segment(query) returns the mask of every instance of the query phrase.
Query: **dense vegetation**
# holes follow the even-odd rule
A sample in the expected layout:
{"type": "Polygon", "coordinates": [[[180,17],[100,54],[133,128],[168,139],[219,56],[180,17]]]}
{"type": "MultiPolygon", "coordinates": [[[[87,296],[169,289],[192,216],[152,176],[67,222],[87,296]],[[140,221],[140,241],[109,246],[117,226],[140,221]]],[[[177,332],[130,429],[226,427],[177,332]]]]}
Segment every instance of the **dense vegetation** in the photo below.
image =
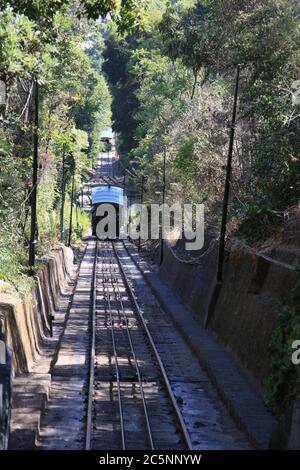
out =
{"type": "MultiPolygon", "coordinates": [[[[30,225],[30,211],[34,121],[34,84],[37,79],[40,86],[39,172],[38,177],[38,252],[43,253],[60,238],[60,212],[62,196],[62,156],[66,158],[67,176],[65,214],[66,228],[70,209],[72,155],[75,161],[75,183],[78,191],[94,164],[101,147],[100,132],[112,123],[118,137],[117,143],[123,166],[138,177],[131,181],[133,189],[138,190],[141,173],[146,176],[147,202],[157,202],[161,198],[163,155],[167,157],[167,201],[172,202],[204,202],[206,210],[206,222],[218,234],[228,143],[228,125],[231,115],[236,66],[241,65],[238,118],[235,137],[230,211],[231,229],[252,240],[262,239],[277,231],[284,212],[298,205],[300,196],[299,102],[291,97],[300,79],[299,63],[300,37],[298,0],[151,0],[147,1],[135,0],[60,0],[0,1],[0,77],[7,89],[6,103],[0,106],[0,277],[20,287],[20,274],[27,272],[30,225]]],[[[286,357],[281,355],[293,333],[299,331],[299,304],[296,308],[281,317],[270,347],[274,357],[269,400],[275,408],[290,401],[296,388],[297,376],[286,365],[286,357]]],[[[74,222],[73,241],[88,227],[89,221],[85,213],[79,209],[74,222]]]]}
{"type": "Polygon", "coordinates": [[[1,221],[1,240],[11,239],[12,256],[20,258],[19,250],[26,249],[30,211],[30,197],[33,123],[33,83],[37,76],[41,87],[41,123],[40,136],[41,158],[39,176],[39,241],[52,239],[57,236],[60,199],[62,153],[76,156],[76,186],[80,187],[82,175],[90,168],[98,153],[100,131],[110,123],[110,93],[112,97],[113,126],[117,134],[122,163],[136,173],[147,175],[148,200],[158,200],[161,189],[163,154],[167,152],[167,198],[171,201],[193,201],[206,203],[207,221],[217,230],[221,203],[228,142],[228,132],[236,65],[241,64],[240,101],[236,131],[232,188],[231,224],[247,237],[254,238],[270,235],[285,210],[299,202],[299,132],[298,105],[292,102],[292,85],[299,77],[299,9],[297,1],[277,0],[250,1],[240,0],[181,0],[169,2],[162,0],[112,2],[35,0],[31,2],[0,2],[1,46],[0,78],[6,83],[8,95],[6,106],[1,108],[1,221]],[[104,19],[109,12],[112,20],[104,19]]]}
{"type": "Polygon", "coordinates": [[[299,368],[294,365],[291,361],[291,357],[294,350],[292,346],[294,341],[300,337],[300,276],[290,296],[290,307],[286,307],[280,314],[270,342],[269,349],[271,368],[271,375],[266,379],[267,385],[267,401],[271,408],[277,413],[282,413],[290,404],[297,395],[299,388],[299,368]]]}
{"type": "MultiPolygon", "coordinates": [[[[67,190],[65,214],[66,222],[70,211],[71,156],[75,158],[76,186],[79,190],[83,178],[99,151],[101,131],[110,124],[110,96],[106,82],[101,73],[101,51],[103,43],[100,29],[84,19],[78,20],[71,5],[53,14],[52,22],[45,27],[42,19],[35,19],[20,13],[16,13],[8,6],[0,12],[0,79],[5,82],[7,90],[6,104],[1,107],[0,150],[0,278],[12,280],[26,267],[30,225],[30,205],[34,119],[34,80],[38,80],[40,87],[39,169],[38,180],[38,251],[43,252],[50,241],[57,239],[59,231],[59,214],[61,203],[62,171],[62,155],[65,154],[67,171],[67,190]]],[[[78,209],[74,222],[74,238],[88,227],[88,217],[78,209]]]]}
{"type": "Polygon", "coordinates": [[[300,122],[298,117],[299,105],[293,106],[291,93],[294,81],[299,80],[299,5],[297,1],[277,0],[250,1],[238,0],[203,0],[194,2],[170,2],[165,9],[164,2],[156,3],[156,14],[151,16],[151,28],[146,32],[121,38],[113,33],[106,40],[105,65],[113,96],[113,115],[115,130],[120,133],[119,148],[125,164],[148,176],[149,197],[161,189],[163,150],[167,148],[168,182],[168,196],[170,200],[191,200],[204,202],[213,225],[220,208],[228,143],[228,123],[231,112],[236,65],[241,64],[240,102],[236,132],[232,189],[232,226],[238,226],[243,234],[251,238],[270,236],[285,210],[298,203],[300,192],[300,180],[299,140],[300,122]]]}
{"type": "MultiPolygon", "coordinates": [[[[257,244],[268,238],[276,239],[283,225],[284,215],[299,207],[300,193],[300,163],[299,146],[300,124],[299,104],[293,95],[300,83],[299,59],[300,41],[299,2],[286,0],[199,0],[187,2],[156,2],[155,9],[150,11],[151,27],[147,31],[121,38],[112,31],[106,41],[104,70],[107,74],[113,98],[112,112],[115,130],[120,134],[118,144],[123,164],[139,176],[132,183],[137,191],[142,172],[146,177],[148,191],[146,195],[149,202],[159,202],[162,189],[163,173],[163,154],[167,151],[167,198],[168,202],[204,202],[206,212],[207,234],[218,236],[229,135],[228,125],[231,115],[236,68],[239,63],[241,67],[238,114],[234,147],[230,210],[230,228],[232,233],[257,244]]],[[[292,342],[299,334],[299,282],[293,291],[292,306],[280,315],[270,343],[270,358],[271,374],[266,379],[267,401],[275,412],[282,412],[294,399],[299,389],[299,372],[290,362],[292,342]]],[[[289,233],[290,242],[297,244],[299,233],[289,233]]]]}

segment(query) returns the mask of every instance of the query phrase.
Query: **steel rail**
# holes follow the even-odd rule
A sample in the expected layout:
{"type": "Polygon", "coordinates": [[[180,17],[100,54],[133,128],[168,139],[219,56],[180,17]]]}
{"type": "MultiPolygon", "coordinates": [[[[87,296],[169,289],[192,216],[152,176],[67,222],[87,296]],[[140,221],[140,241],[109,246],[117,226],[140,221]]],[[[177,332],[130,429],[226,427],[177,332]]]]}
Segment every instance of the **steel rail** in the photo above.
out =
{"type": "MultiPolygon", "coordinates": [[[[135,365],[136,373],[139,385],[140,391],[146,423],[147,429],[151,450],[155,450],[153,439],[148,410],[145,396],[143,386],[142,379],[137,359],[135,352],[133,343],[130,331],[128,327],[128,319],[125,311],[124,304],[122,300],[121,294],[118,283],[116,283],[118,292],[118,298],[121,308],[123,318],[126,329],[128,339],[133,359],[135,365]]],[[[113,289],[115,289],[114,285],[112,280],[113,289]]],[[[111,242],[112,248],[113,246],[113,242],[111,242]]],[[[113,279],[113,276],[110,277],[113,279]]],[[[112,269],[112,262],[111,266],[112,269]]],[[[112,252],[113,254],[113,249],[112,252]]],[[[112,275],[112,270],[111,273],[112,275]]],[[[112,261],[112,257],[111,260],[112,261]]]]}
{"type": "MultiPolygon", "coordinates": [[[[106,279],[104,269],[104,257],[103,255],[102,268],[102,277],[104,298],[108,303],[108,307],[110,322],[113,351],[115,362],[116,376],[118,392],[119,416],[120,420],[120,424],[122,443],[122,450],[126,450],[125,432],[123,414],[123,410],[121,388],[121,380],[120,376],[118,359],[116,347],[116,343],[114,329],[114,325],[111,308],[110,294],[108,291],[108,287],[106,286],[107,299],[105,299],[105,283],[106,279]]],[[[110,273],[106,268],[106,276],[110,273]]]]}
{"type": "Polygon", "coordinates": [[[98,246],[98,242],[96,239],[95,252],[95,257],[93,267],[92,279],[91,288],[91,304],[90,321],[91,339],[90,350],[89,373],[88,393],[87,414],[86,425],[85,446],[85,450],[90,450],[91,446],[92,421],[93,415],[94,382],[95,356],[95,338],[96,316],[96,292],[97,264],[98,246]]]}
{"type": "MultiPolygon", "coordinates": [[[[129,282],[128,277],[122,264],[120,257],[116,248],[115,243],[112,243],[112,246],[126,286],[138,314],[141,322],[143,326],[155,357],[157,362],[171,402],[179,425],[180,429],[182,435],[186,446],[188,450],[193,450],[193,448],[188,431],[187,431],[185,423],[182,416],[175,397],[172,389],[165,369],[158,352],[151,334],[149,330],[132,288],[129,282]]],[[[121,242],[123,246],[130,259],[132,259],[132,257],[122,239],[121,242]]]]}

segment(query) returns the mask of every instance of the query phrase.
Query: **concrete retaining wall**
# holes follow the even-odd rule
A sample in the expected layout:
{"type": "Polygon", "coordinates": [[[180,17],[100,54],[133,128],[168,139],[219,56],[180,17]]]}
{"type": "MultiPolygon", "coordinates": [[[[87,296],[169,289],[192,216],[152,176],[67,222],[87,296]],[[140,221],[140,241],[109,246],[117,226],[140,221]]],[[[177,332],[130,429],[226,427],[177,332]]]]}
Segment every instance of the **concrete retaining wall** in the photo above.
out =
{"type": "Polygon", "coordinates": [[[217,246],[201,259],[201,264],[189,264],[178,261],[167,247],[164,250],[164,259],[161,267],[159,273],[161,280],[170,287],[191,310],[203,323],[209,303],[211,293],[213,289],[216,275],[217,255],[218,251],[217,246]]]}
{"type": "MultiPolygon", "coordinates": [[[[277,316],[284,304],[288,302],[289,294],[297,279],[297,272],[286,265],[256,254],[253,250],[246,246],[236,242],[230,247],[224,272],[224,279],[219,298],[213,316],[210,320],[209,328],[219,341],[235,358],[240,365],[248,372],[249,376],[260,391],[264,393],[264,382],[270,371],[269,367],[268,346],[277,316]]],[[[215,281],[217,249],[202,258],[200,266],[180,263],[169,250],[166,250],[164,261],[160,271],[160,277],[171,288],[203,323],[215,281]]]]}
{"type": "Polygon", "coordinates": [[[268,347],[278,314],[283,310],[284,305],[288,305],[290,293],[296,283],[298,274],[292,267],[257,254],[247,246],[237,243],[231,247],[230,255],[224,271],[224,280],[218,301],[209,326],[224,346],[230,350],[245,370],[249,371],[255,383],[263,393],[265,389],[265,380],[270,373],[268,347]]]}
{"type": "Polygon", "coordinates": [[[32,289],[30,294],[23,298],[17,294],[9,292],[0,292],[0,319],[3,331],[8,345],[13,350],[13,359],[14,373],[18,374],[31,371],[34,361],[38,358],[41,348],[43,340],[49,334],[50,326],[50,316],[56,312],[59,295],[64,293],[64,289],[73,269],[73,254],[71,249],[62,246],[52,251],[48,256],[39,260],[41,266],[36,277],[36,285],[32,289]]]}

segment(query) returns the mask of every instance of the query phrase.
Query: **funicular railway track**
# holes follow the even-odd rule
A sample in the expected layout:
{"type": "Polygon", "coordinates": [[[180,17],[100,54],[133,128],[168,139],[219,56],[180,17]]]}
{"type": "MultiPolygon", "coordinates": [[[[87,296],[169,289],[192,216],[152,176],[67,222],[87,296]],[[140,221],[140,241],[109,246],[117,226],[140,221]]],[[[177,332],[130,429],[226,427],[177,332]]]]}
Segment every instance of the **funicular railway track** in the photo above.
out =
{"type": "MultiPolygon", "coordinates": [[[[147,283],[137,261],[137,252],[128,241],[117,240],[96,241],[95,237],[89,237],[79,270],[77,281],[55,360],[51,367],[52,382],[49,401],[41,418],[37,447],[41,449],[60,449],[129,450],[238,449],[250,449],[248,439],[236,427],[196,356],[159,303],[147,283]]],[[[115,177],[111,162],[106,163],[103,155],[104,165],[99,165],[97,179],[115,177]]]]}
{"type": "Polygon", "coordinates": [[[162,362],[122,265],[122,261],[118,254],[118,245],[122,242],[97,241],[95,251],[91,303],[91,322],[90,326],[91,340],[85,449],[191,449],[192,445],[162,362]]]}
{"type": "Polygon", "coordinates": [[[115,169],[114,165],[116,162],[113,156],[109,153],[107,158],[103,158],[103,154],[100,158],[98,168],[96,174],[92,183],[92,187],[100,184],[114,185],[119,186],[123,186],[123,182],[124,178],[121,176],[116,176],[115,169]]]}

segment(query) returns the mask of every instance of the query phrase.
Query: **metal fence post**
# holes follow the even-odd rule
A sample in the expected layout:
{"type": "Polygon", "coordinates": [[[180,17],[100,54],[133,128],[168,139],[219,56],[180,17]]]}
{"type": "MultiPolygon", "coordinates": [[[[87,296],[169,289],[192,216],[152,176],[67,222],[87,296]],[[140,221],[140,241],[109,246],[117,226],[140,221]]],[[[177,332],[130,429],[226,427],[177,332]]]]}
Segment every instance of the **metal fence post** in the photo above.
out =
{"type": "MultiPolygon", "coordinates": [[[[143,210],[142,208],[144,199],[144,175],[142,175],[141,184],[141,193],[140,197],[141,211],[143,210]]],[[[140,230],[138,244],[138,250],[140,253],[141,247],[141,230],[142,216],[142,212],[141,212],[140,217],[140,230]]]]}
{"type": "Polygon", "coordinates": [[[205,328],[207,327],[215,309],[220,294],[223,278],[225,246],[225,241],[227,222],[230,187],[232,168],[232,161],[234,140],[236,120],[238,98],[240,71],[240,67],[238,64],[237,68],[232,117],[230,125],[230,137],[227,161],[223,203],[222,218],[220,236],[218,257],[217,274],[215,286],[211,296],[209,305],[206,313],[206,317],[204,322],[205,328]]]}
{"type": "Polygon", "coordinates": [[[72,157],[72,185],[70,201],[70,215],[69,226],[68,243],[68,247],[72,246],[71,245],[72,235],[72,229],[73,209],[74,198],[75,180],[75,161],[73,155],[72,157]]]}
{"type": "Polygon", "coordinates": [[[65,176],[65,146],[63,146],[62,153],[62,175],[61,194],[61,202],[60,221],[60,239],[63,243],[64,241],[64,216],[65,196],[65,187],[66,183],[65,176]]]}

